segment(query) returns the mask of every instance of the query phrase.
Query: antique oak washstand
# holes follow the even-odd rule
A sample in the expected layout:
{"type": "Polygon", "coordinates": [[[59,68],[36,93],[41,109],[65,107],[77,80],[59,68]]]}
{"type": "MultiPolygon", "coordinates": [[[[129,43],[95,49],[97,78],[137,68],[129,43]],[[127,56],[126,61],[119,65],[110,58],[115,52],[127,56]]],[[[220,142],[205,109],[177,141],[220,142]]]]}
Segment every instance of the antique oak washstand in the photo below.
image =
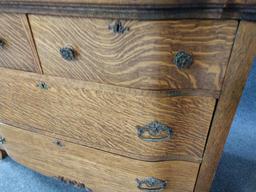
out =
{"type": "Polygon", "coordinates": [[[6,153],[16,161],[43,174],[57,178],[94,192],[138,192],[142,191],[191,192],[208,192],[230,128],[249,70],[256,52],[256,0],[211,0],[207,1],[171,0],[53,0],[0,0],[0,7],[0,123],[0,158],[6,153]]]}

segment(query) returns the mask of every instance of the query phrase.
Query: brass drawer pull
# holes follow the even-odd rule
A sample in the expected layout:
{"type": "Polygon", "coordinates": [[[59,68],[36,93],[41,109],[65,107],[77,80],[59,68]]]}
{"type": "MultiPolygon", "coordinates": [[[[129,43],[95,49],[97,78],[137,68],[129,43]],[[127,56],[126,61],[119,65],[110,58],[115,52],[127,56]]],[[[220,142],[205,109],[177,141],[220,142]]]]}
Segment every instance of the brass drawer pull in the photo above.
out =
{"type": "Polygon", "coordinates": [[[136,179],[137,184],[137,188],[141,190],[143,190],[147,192],[159,192],[165,189],[167,185],[167,182],[153,177],[150,177],[146,178],[142,180],[136,179]]]}
{"type": "Polygon", "coordinates": [[[3,48],[5,47],[6,43],[4,39],[0,39],[0,48],[4,49],[3,48]]]}
{"type": "Polygon", "coordinates": [[[37,87],[44,90],[48,90],[48,86],[47,83],[41,81],[37,83],[36,86],[37,87]]]}
{"type": "Polygon", "coordinates": [[[174,61],[173,61],[176,65],[178,69],[184,69],[188,68],[192,65],[193,61],[193,59],[192,55],[184,51],[181,51],[177,52],[174,58],[174,61]]]}
{"type": "Polygon", "coordinates": [[[139,138],[147,142],[157,142],[166,141],[170,139],[172,134],[173,133],[172,128],[168,127],[168,126],[157,121],[155,121],[143,127],[138,126],[137,129],[137,133],[139,138]]]}
{"type": "Polygon", "coordinates": [[[63,59],[68,60],[66,61],[71,61],[75,59],[75,54],[76,56],[75,51],[73,48],[69,47],[62,47],[64,48],[60,48],[60,53],[63,59]]]}
{"type": "Polygon", "coordinates": [[[6,139],[4,137],[0,136],[0,144],[5,144],[6,143],[6,139]]]}
{"type": "Polygon", "coordinates": [[[110,29],[113,33],[117,33],[122,34],[130,30],[129,29],[128,27],[124,27],[121,21],[117,20],[115,21],[109,25],[108,29],[109,27],[109,31],[110,29]]]}

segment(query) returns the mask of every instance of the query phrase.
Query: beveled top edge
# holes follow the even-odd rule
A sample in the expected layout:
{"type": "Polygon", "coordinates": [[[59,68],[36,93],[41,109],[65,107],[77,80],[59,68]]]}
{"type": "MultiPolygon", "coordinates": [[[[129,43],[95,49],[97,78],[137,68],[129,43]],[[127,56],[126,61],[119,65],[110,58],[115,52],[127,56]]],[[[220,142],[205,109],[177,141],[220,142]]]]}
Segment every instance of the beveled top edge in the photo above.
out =
{"type": "Polygon", "coordinates": [[[34,14],[60,15],[75,16],[79,16],[110,19],[108,18],[132,19],[145,20],[180,19],[225,19],[248,20],[256,21],[256,0],[156,0],[82,0],[6,0],[0,0],[0,12],[8,12],[34,14]]]}
{"type": "Polygon", "coordinates": [[[166,5],[173,6],[192,5],[196,5],[201,7],[218,5],[221,6],[225,7],[231,5],[249,5],[256,4],[256,0],[156,0],[104,0],[0,0],[1,3],[16,4],[34,4],[38,3],[43,4],[85,4],[106,5],[136,5],[153,6],[166,5]]]}

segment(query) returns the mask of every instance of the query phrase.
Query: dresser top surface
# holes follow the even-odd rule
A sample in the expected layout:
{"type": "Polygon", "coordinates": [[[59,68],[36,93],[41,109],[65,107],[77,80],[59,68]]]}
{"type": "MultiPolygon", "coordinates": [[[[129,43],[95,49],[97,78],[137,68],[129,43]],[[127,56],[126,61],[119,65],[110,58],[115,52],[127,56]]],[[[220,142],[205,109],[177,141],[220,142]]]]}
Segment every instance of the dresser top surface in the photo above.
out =
{"type": "Polygon", "coordinates": [[[256,4],[256,0],[156,0],[105,0],[1,0],[0,2],[4,2],[12,4],[13,3],[40,3],[51,4],[66,3],[93,4],[97,4],[128,5],[155,5],[153,6],[160,5],[195,5],[202,6],[211,5],[209,6],[217,5],[221,6],[238,5],[247,5],[256,4]]]}
{"type": "Polygon", "coordinates": [[[137,19],[145,20],[170,19],[225,19],[248,20],[252,20],[256,21],[256,0],[156,0],[82,0],[0,0],[0,11],[4,12],[27,13],[54,15],[58,15],[81,16],[103,18],[137,19]]]}

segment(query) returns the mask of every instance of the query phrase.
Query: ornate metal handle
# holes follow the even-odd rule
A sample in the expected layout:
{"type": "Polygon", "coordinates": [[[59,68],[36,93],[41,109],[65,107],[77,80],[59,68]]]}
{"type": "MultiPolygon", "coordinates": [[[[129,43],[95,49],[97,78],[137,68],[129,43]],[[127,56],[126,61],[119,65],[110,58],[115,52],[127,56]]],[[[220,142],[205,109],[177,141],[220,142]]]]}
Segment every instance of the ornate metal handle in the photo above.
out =
{"type": "Polygon", "coordinates": [[[181,51],[177,52],[174,58],[174,61],[173,61],[176,65],[178,68],[179,69],[183,69],[188,68],[192,65],[193,61],[193,58],[191,54],[187,53],[184,51],[181,51]]]}
{"type": "Polygon", "coordinates": [[[5,144],[6,143],[6,139],[4,137],[0,136],[0,144],[5,144]]]}
{"type": "Polygon", "coordinates": [[[75,50],[73,48],[69,47],[62,47],[64,48],[60,48],[60,53],[63,59],[64,59],[68,61],[74,60],[76,55],[75,50]]]}
{"type": "Polygon", "coordinates": [[[149,177],[147,178],[146,178],[142,180],[136,179],[138,189],[143,190],[147,192],[159,192],[165,189],[167,185],[167,181],[164,181],[153,177],[149,177]]]}
{"type": "Polygon", "coordinates": [[[113,33],[117,33],[122,34],[130,30],[129,29],[128,27],[124,27],[121,21],[117,20],[115,21],[109,25],[108,29],[109,27],[109,31],[110,29],[113,33]]]}
{"type": "Polygon", "coordinates": [[[5,47],[6,43],[4,39],[0,39],[0,48],[4,49],[3,48],[5,47]]]}
{"type": "Polygon", "coordinates": [[[48,86],[47,83],[41,81],[37,83],[36,86],[37,87],[44,90],[48,90],[48,86]]]}
{"type": "Polygon", "coordinates": [[[143,127],[138,126],[137,129],[137,133],[139,138],[147,142],[159,142],[166,141],[170,139],[172,134],[173,133],[172,128],[168,127],[168,126],[157,121],[155,121],[143,127]]]}

